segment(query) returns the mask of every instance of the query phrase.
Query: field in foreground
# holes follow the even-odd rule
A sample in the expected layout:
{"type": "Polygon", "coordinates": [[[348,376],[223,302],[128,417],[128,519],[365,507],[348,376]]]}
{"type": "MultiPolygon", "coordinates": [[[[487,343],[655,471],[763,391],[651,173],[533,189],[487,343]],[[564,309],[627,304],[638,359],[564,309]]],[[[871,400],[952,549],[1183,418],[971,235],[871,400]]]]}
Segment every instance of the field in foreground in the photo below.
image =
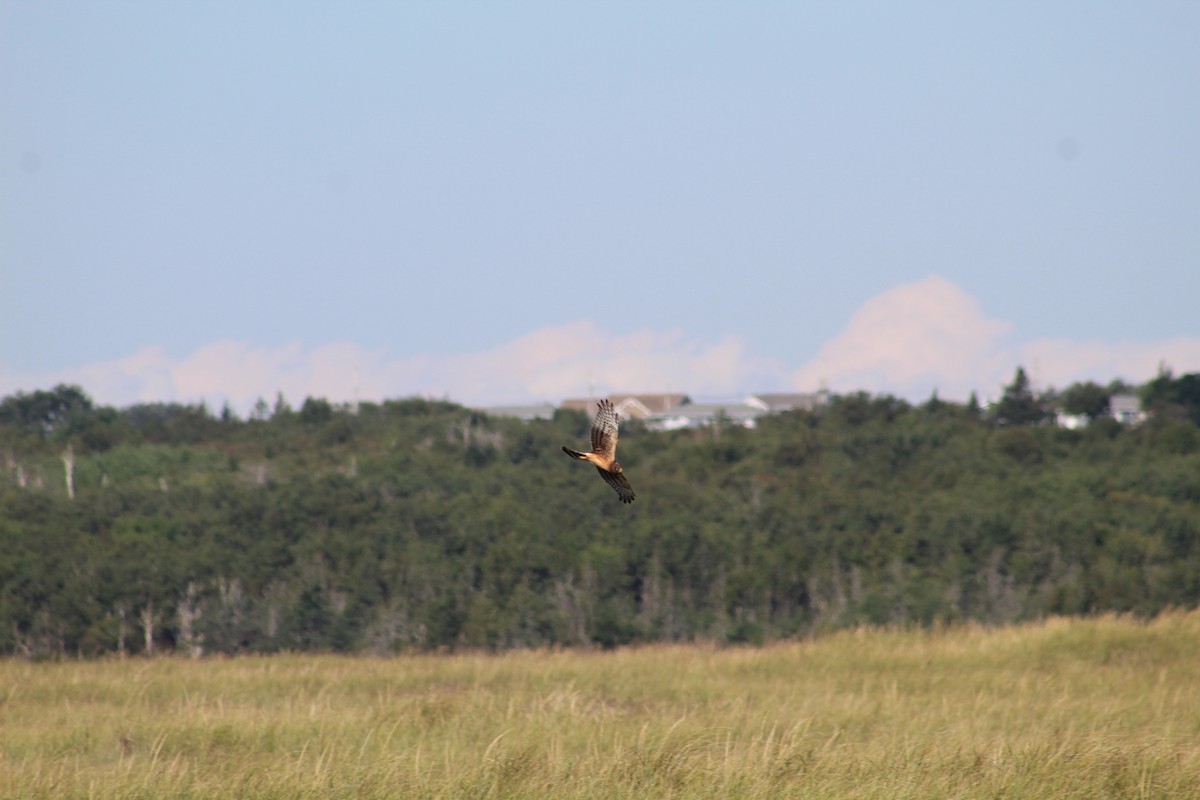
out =
{"type": "Polygon", "coordinates": [[[755,649],[658,646],[607,652],[524,652],[506,655],[425,655],[385,659],[290,655],[201,661],[175,659],[48,663],[0,661],[0,797],[379,798],[611,798],[624,797],[727,798],[1200,798],[1200,613],[1171,613],[1148,623],[1125,619],[1056,620],[1000,630],[965,627],[936,631],[865,630],[755,649]]]}

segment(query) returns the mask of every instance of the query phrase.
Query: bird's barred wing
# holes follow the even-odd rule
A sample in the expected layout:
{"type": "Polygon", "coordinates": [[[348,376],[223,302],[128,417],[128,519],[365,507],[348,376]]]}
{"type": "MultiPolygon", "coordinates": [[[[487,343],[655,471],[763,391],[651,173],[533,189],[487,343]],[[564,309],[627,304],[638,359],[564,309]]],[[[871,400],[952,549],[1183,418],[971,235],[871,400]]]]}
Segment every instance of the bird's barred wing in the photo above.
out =
{"type": "Polygon", "coordinates": [[[623,474],[615,473],[610,472],[601,468],[597,467],[598,471],[606,482],[616,491],[622,503],[631,503],[635,500],[635,495],[631,485],[623,474]]]}
{"type": "Polygon", "coordinates": [[[610,400],[604,399],[599,402],[597,413],[593,421],[590,433],[592,451],[609,459],[614,459],[618,438],[618,416],[610,400]]]}

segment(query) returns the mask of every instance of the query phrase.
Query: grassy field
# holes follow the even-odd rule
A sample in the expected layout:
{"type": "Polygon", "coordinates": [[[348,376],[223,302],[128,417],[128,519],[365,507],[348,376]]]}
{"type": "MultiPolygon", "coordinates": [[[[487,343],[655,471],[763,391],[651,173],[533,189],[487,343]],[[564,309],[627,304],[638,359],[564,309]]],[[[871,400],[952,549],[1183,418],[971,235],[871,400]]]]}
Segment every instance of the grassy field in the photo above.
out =
{"type": "Polygon", "coordinates": [[[387,659],[292,655],[194,661],[175,659],[47,663],[0,660],[0,797],[241,798],[645,798],[1200,798],[1200,613],[1174,613],[1146,623],[1125,619],[1057,620],[998,631],[966,626],[937,631],[864,630],[756,649],[656,646],[609,652],[524,652],[506,655],[425,655],[387,659]]]}

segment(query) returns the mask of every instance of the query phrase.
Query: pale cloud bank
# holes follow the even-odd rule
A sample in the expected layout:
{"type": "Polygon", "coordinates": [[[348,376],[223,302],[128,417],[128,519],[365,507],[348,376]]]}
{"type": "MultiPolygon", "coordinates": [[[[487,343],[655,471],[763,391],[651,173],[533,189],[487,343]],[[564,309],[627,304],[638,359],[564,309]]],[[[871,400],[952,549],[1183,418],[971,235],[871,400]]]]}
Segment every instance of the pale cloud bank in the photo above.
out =
{"type": "Polygon", "coordinates": [[[1105,383],[1117,378],[1139,383],[1154,377],[1162,363],[1171,366],[1176,373],[1200,370],[1200,336],[1145,342],[1053,339],[1015,340],[1012,323],[987,317],[979,301],[946,279],[932,276],[893,288],[867,301],[852,317],[844,329],[823,346],[815,358],[795,372],[791,383],[799,388],[823,385],[836,392],[863,390],[922,400],[936,390],[943,399],[965,399],[974,390],[981,398],[998,397],[1004,385],[1010,383],[1017,366],[1024,366],[1038,388],[1064,388],[1074,382],[1089,380],[1105,383]]]}
{"type": "Polygon", "coordinates": [[[142,402],[205,402],[216,408],[227,402],[244,413],[261,397],[269,403],[280,393],[293,404],[309,396],[343,402],[412,396],[432,396],[477,405],[534,401],[557,402],[566,396],[622,391],[626,389],[720,394],[780,383],[786,370],[769,360],[752,356],[739,338],[730,336],[712,344],[686,338],[681,333],[646,330],[614,335],[587,321],[543,328],[493,348],[460,355],[393,358],[346,341],[307,349],[298,342],[270,349],[228,339],[208,345],[183,358],[171,359],[161,347],[145,347],[129,356],[60,372],[31,375],[0,373],[0,395],[72,382],[80,385],[100,403],[122,406],[142,402]]]}
{"type": "Polygon", "coordinates": [[[982,398],[997,396],[1018,365],[1026,366],[1038,386],[1064,387],[1077,380],[1148,380],[1163,362],[1179,373],[1200,370],[1200,336],[1149,342],[1080,341],[1061,339],[1017,340],[1010,322],[987,317],[979,300],[943,278],[933,276],[888,290],[868,300],[810,361],[795,369],[749,352],[744,340],[732,335],[715,342],[699,341],[676,331],[645,330],[615,334],[587,320],[542,328],[498,346],[458,355],[394,357],[344,341],[309,348],[298,342],[266,348],[228,339],[207,345],[182,358],[171,358],[161,347],[147,346],[128,356],[53,373],[31,374],[0,373],[0,395],[69,383],[79,384],[100,403],[123,406],[141,402],[206,402],[215,409],[226,402],[245,413],[259,397],[271,403],[279,392],[294,404],[310,396],[342,402],[412,396],[444,397],[471,405],[540,401],[559,402],[563,397],[630,391],[682,391],[698,397],[735,397],[756,391],[828,389],[893,394],[918,402],[936,390],[945,399],[964,399],[974,390],[982,398]]]}
{"type": "Polygon", "coordinates": [[[897,287],[868,300],[851,318],[844,330],[824,345],[815,358],[795,372],[793,383],[798,387],[823,385],[835,392],[861,391],[884,392],[906,397],[929,395],[936,386],[943,397],[968,396],[970,391],[995,384],[1000,373],[1013,370],[1013,363],[1005,360],[1003,341],[1011,334],[1012,324],[986,318],[980,302],[952,283],[936,276],[897,287]]]}

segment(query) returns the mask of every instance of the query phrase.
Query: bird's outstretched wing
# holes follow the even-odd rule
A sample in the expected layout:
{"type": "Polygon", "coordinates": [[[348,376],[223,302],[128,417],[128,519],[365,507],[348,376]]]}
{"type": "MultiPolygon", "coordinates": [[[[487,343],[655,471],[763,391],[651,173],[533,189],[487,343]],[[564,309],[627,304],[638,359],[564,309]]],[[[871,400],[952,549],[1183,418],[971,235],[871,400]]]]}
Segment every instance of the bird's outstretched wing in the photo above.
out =
{"type": "Polygon", "coordinates": [[[597,413],[592,424],[590,434],[592,451],[608,460],[615,459],[618,436],[619,419],[612,402],[607,399],[599,400],[597,413]]]}
{"type": "Polygon", "coordinates": [[[636,499],[631,485],[623,473],[621,466],[615,461],[619,422],[618,416],[610,400],[604,399],[598,402],[598,409],[590,429],[591,451],[585,454],[564,446],[561,449],[572,458],[588,461],[595,465],[602,478],[616,491],[621,502],[628,504],[636,499]]]}
{"type": "Polygon", "coordinates": [[[630,483],[623,474],[610,472],[601,468],[597,467],[598,471],[606,482],[618,493],[621,502],[626,503],[632,503],[636,497],[630,483]]]}

